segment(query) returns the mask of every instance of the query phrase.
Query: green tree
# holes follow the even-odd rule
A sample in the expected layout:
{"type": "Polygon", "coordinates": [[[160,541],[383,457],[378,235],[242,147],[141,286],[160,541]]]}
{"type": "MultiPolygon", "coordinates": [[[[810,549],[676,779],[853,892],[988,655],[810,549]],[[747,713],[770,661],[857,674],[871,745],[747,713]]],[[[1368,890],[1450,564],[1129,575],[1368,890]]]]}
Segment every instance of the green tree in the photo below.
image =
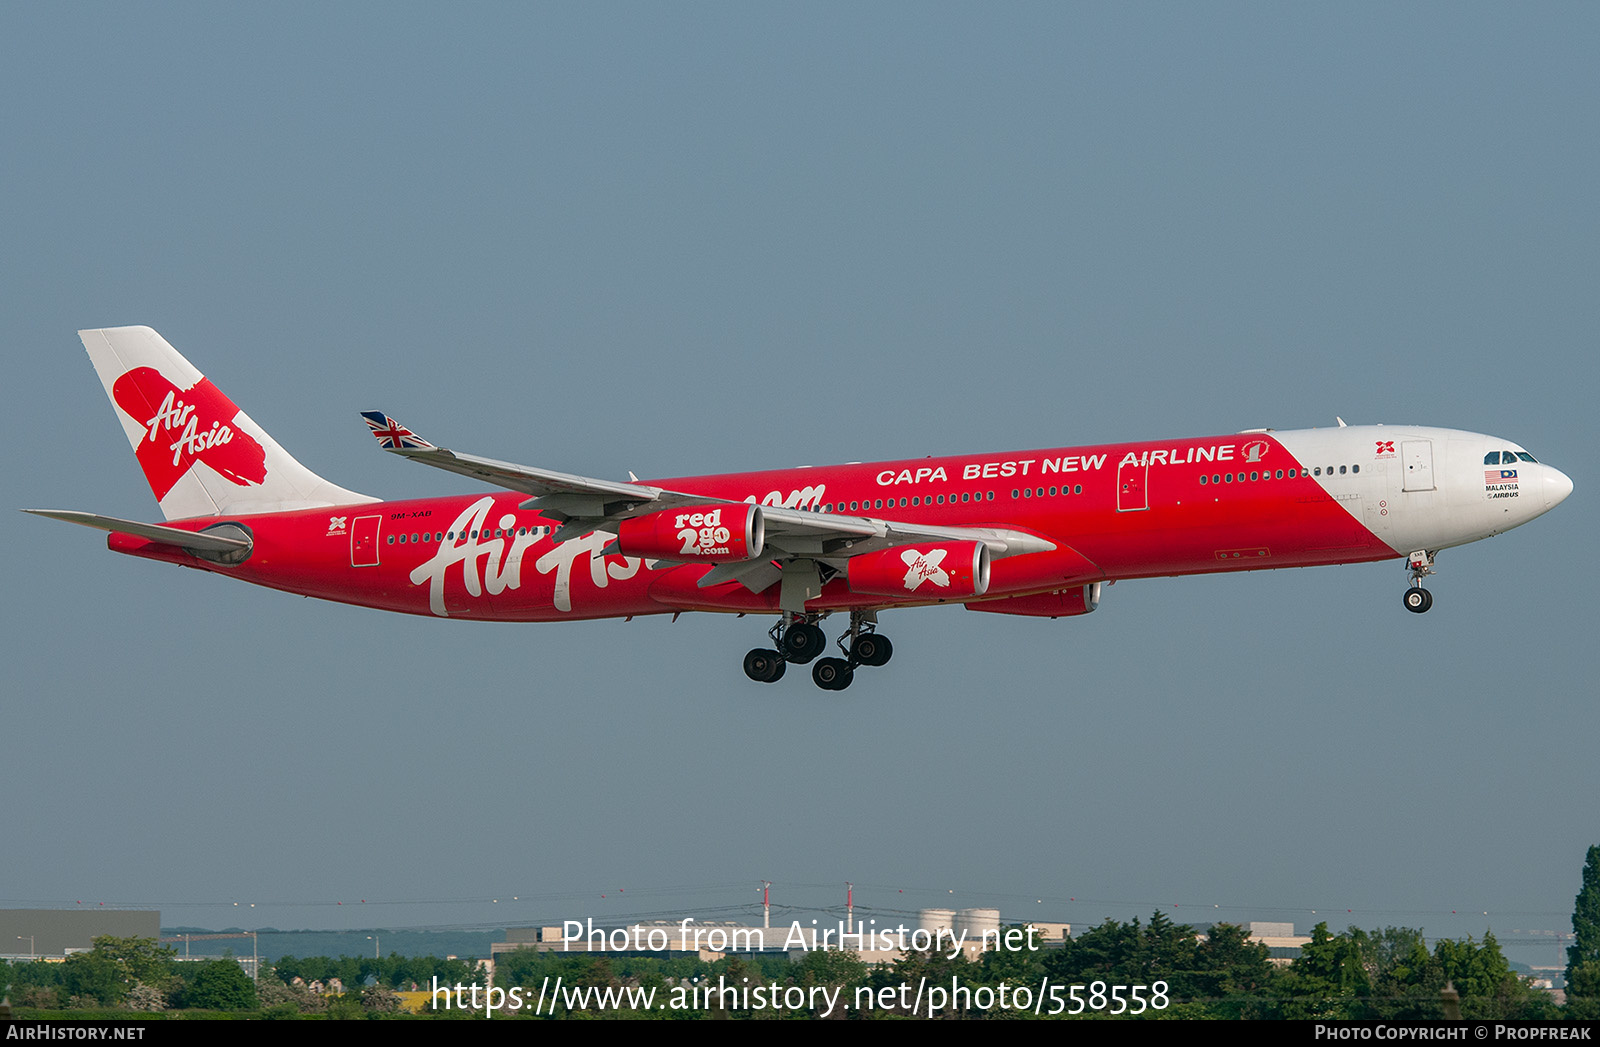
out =
{"type": "MultiPolygon", "coordinates": [[[[910,949],[891,965],[879,965],[870,976],[869,983],[875,992],[887,987],[918,986],[926,978],[926,984],[948,987],[953,984],[972,985],[978,982],[981,969],[961,952],[951,956],[952,950],[947,941],[940,946],[926,951],[910,949]]],[[[882,1008],[883,1013],[896,1012],[923,1017],[960,1018],[967,1015],[953,1007],[938,1014],[930,1014],[931,1000],[925,1000],[919,1005],[912,1001],[912,1011],[903,1009],[904,996],[896,996],[894,1006],[882,1008]]]]}
{"type": "Polygon", "coordinates": [[[1070,983],[1086,983],[1096,978],[1110,982],[1148,985],[1158,980],[1168,982],[1169,997],[1191,997],[1197,995],[1195,974],[1200,968],[1198,936],[1192,927],[1175,923],[1158,909],[1145,926],[1136,918],[1127,925],[1110,919],[1065,943],[1064,948],[1044,961],[1044,966],[1055,979],[1070,983]]]}
{"type": "Polygon", "coordinates": [[[1328,1018],[1429,1020],[1443,1017],[1440,995],[1447,981],[1460,993],[1462,1014],[1469,1019],[1531,1019],[1549,1016],[1550,1002],[1511,970],[1491,932],[1481,941],[1440,939],[1430,955],[1420,930],[1393,927],[1370,931],[1353,928],[1337,936],[1329,935],[1325,924],[1318,925],[1310,942],[1278,983],[1283,1016],[1293,1018],[1328,1018]]]}
{"type": "Polygon", "coordinates": [[[69,955],[61,965],[61,990],[69,1000],[90,1000],[107,1005],[119,1004],[131,987],[116,962],[97,949],[69,955]]]}
{"type": "Polygon", "coordinates": [[[1304,946],[1279,984],[1283,994],[1282,1005],[1284,1017],[1296,1019],[1339,1019],[1359,1017],[1363,1013],[1362,1004],[1371,988],[1362,954],[1361,942],[1349,933],[1332,936],[1325,921],[1313,928],[1312,940],[1304,946]]]}
{"type": "MultiPolygon", "coordinates": [[[[844,950],[810,950],[797,962],[790,965],[786,979],[789,984],[809,989],[814,986],[826,986],[840,991],[842,1001],[853,1000],[856,989],[867,984],[871,969],[855,952],[844,950]]],[[[836,1007],[831,1016],[840,1019],[846,1015],[845,1007],[836,1007]]],[[[820,1010],[814,1009],[809,1012],[815,1018],[820,1010]]]]}
{"type": "Polygon", "coordinates": [[[1275,973],[1266,944],[1250,940],[1247,928],[1220,922],[1212,926],[1206,939],[1196,951],[1196,970],[1192,977],[1193,990],[1197,996],[1210,1001],[1210,1012],[1220,1017],[1239,1018],[1262,1018],[1271,1016],[1272,1005],[1263,998],[1269,996],[1275,973]]]}
{"type": "Polygon", "coordinates": [[[1445,978],[1460,992],[1463,1017],[1469,1020],[1504,1019],[1531,1019],[1544,1017],[1545,998],[1511,970],[1492,933],[1486,931],[1482,944],[1475,944],[1470,937],[1464,942],[1445,939],[1436,943],[1435,954],[1445,978]]]}
{"type": "Polygon", "coordinates": [[[198,964],[183,995],[185,1007],[209,1010],[231,1011],[255,1009],[257,1001],[254,983],[235,960],[217,960],[198,964]]]}
{"type": "MultiPolygon", "coordinates": [[[[1003,929],[1007,932],[1022,931],[1023,935],[1014,941],[1021,942],[1021,948],[1008,948],[1003,937],[1001,947],[990,949],[981,954],[978,964],[981,970],[981,980],[992,987],[1004,982],[1014,985],[1021,984],[1036,984],[1044,972],[1043,961],[1045,953],[1043,949],[1033,950],[1028,949],[1027,926],[1013,925],[1003,929]]],[[[1036,933],[1031,940],[1038,945],[1038,937],[1036,933]]]]}
{"type": "Polygon", "coordinates": [[[1582,885],[1576,897],[1572,919],[1573,943],[1567,950],[1568,960],[1565,975],[1569,1008],[1576,1016],[1591,1017],[1600,1016],[1600,846],[1590,846],[1582,876],[1582,885]]]}
{"type": "Polygon", "coordinates": [[[1130,964],[1137,951],[1142,927],[1137,917],[1130,923],[1122,923],[1109,918],[1101,924],[1065,941],[1062,949],[1046,958],[1044,966],[1053,979],[1065,983],[1085,983],[1095,978],[1127,981],[1119,977],[1130,964]]]}
{"type": "Polygon", "coordinates": [[[72,954],[62,965],[61,984],[68,997],[82,997],[110,1005],[120,1004],[135,984],[144,984],[163,994],[174,982],[172,967],[176,950],[161,947],[154,938],[102,936],[93,939],[93,947],[89,952],[72,954]]]}
{"type": "Polygon", "coordinates": [[[1368,1000],[1365,1017],[1412,1020],[1437,1020],[1443,1017],[1441,991],[1447,978],[1441,960],[1429,952],[1420,929],[1387,927],[1370,933],[1360,932],[1363,961],[1373,988],[1372,997],[1368,1000]]]}

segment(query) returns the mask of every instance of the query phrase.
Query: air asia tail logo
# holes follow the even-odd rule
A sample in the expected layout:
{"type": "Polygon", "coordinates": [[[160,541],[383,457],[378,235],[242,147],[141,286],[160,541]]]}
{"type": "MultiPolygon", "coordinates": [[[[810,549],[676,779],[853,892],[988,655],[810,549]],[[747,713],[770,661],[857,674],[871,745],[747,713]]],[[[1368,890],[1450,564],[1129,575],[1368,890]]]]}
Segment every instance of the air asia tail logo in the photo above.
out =
{"type": "Polygon", "coordinates": [[[948,587],[950,583],[949,575],[940,565],[949,551],[945,549],[934,549],[925,554],[912,549],[901,552],[901,558],[908,568],[904,580],[905,588],[909,591],[914,591],[926,580],[940,587],[948,587]]]}
{"type": "Polygon", "coordinates": [[[203,462],[220,475],[239,486],[263,483],[266,477],[265,451],[255,439],[231,426],[239,409],[205,377],[188,389],[179,389],[153,368],[139,367],[122,374],[113,385],[113,398],[121,410],[144,426],[145,433],[135,452],[159,502],[197,462],[203,462]]]}

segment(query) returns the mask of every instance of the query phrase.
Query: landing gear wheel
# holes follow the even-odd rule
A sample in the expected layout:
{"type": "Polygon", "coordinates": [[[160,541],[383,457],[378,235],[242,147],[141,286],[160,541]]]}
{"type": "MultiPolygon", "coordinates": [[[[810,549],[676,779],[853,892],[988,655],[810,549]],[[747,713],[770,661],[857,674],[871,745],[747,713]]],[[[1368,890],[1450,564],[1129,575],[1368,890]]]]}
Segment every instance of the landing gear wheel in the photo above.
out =
{"type": "Polygon", "coordinates": [[[1407,610],[1413,613],[1424,613],[1431,608],[1433,601],[1431,593],[1422,587],[1422,579],[1434,573],[1434,551],[1423,549],[1414,551],[1407,556],[1406,565],[1410,573],[1411,586],[1404,595],[1404,604],[1407,610]]]}
{"type": "Polygon", "coordinates": [[[790,625],[784,634],[782,645],[787,660],[800,664],[807,664],[825,649],[826,637],[822,629],[814,624],[801,622],[790,625]]]}
{"type": "Polygon", "coordinates": [[[783,676],[786,668],[786,663],[776,650],[753,649],[744,657],[744,671],[749,678],[757,682],[770,683],[775,682],[783,676]]]}
{"type": "Polygon", "coordinates": [[[818,687],[828,690],[842,690],[849,686],[853,680],[853,670],[845,660],[831,657],[818,660],[812,671],[813,679],[818,687]]]}
{"type": "Polygon", "coordinates": [[[876,667],[886,664],[892,656],[893,649],[892,644],[886,636],[874,633],[862,633],[857,636],[852,645],[850,653],[853,660],[864,665],[876,667]]]}

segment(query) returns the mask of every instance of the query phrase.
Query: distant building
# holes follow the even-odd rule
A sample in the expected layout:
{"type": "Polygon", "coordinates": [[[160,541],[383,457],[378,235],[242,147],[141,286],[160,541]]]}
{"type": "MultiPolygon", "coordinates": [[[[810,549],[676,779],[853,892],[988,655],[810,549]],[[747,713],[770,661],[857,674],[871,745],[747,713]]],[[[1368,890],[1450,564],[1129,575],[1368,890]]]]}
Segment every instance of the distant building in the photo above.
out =
{"type": "Polygon", "coordinates": [[[9,959],[63,959],[68,953],[92,950],[94,938],[102,936],[160,938],[160,912],[153,910],[116,910],[96,907],[92,909],[0,909],[0,956],[9,959]]]}

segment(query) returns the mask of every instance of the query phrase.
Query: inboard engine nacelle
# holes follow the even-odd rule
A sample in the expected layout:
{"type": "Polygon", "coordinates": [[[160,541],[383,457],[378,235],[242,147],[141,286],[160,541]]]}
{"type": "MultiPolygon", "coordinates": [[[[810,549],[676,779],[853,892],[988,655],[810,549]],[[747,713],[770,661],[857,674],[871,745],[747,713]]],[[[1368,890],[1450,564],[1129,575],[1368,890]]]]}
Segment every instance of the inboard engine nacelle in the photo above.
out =
{"type": "Polygon", "coordinates": [[[619,521],[617,549],[627,556],[690,562],[734,562],[760,557],[764,547],[765,525],[759,506],[741,503],[676,508],[619,521]]]}
{"type": "Polygon", "coordinates": [[[986,544],[974,541],[946,541],[927,544],[906,545],[852,557],[847,564],[848,585],[853,592],[873,595],[948,598],[967,598],[984,595],[988,588],[990,573],[990,555],[986,544]]]}

